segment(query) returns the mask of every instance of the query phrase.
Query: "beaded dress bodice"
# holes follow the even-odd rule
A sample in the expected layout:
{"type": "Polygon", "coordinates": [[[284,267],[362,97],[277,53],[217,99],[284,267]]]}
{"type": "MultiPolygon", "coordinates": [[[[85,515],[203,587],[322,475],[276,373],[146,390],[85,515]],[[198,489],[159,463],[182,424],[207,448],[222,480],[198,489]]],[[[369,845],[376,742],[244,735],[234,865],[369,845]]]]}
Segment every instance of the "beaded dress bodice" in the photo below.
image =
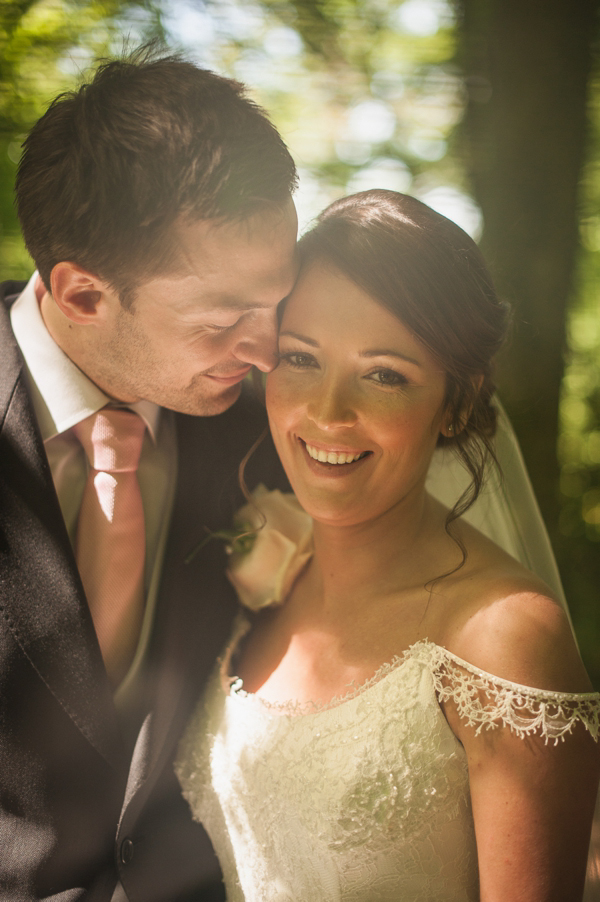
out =
{"type": "Polygon", "coordinates": [[[465,902],[478,899],[477,857],[465,754],[444,715],[439,703],[452,698],[461,717],[477,729],[509,728],[521,736],[534,733],[557,743],[580,721],[596,738],[599,734],[600,695],[555,693],[522,686],[479,671],[438,645],[422,640],[379,670],[369,682],[324,706],[272,705],[244,691],[242,681],[230,675],[232,652],[249,624],[241,615],[230,646],[216,668],[180,746],[176,771],[194,816],[205,825],[221,862],[229,902],[465,902]]]}

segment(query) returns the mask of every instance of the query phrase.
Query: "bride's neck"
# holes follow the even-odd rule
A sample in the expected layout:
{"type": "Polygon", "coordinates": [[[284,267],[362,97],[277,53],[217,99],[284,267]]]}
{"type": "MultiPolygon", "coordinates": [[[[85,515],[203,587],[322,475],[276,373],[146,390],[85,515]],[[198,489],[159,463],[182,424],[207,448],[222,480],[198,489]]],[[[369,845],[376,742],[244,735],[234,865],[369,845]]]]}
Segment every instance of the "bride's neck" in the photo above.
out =
{"type": "Polygon", "coordinates": [[[443,531],[443,511],[438,503],[424,492],[403,509],[402,504],[386,512],[378,518],[369,522],[345,526],[332,523],[314,522],[314,549],[313,570],[322,588],[323,597],[330,600],[347,599],[349,591],[356,593],[357,589],[380,591],[382,584],[401,588],[404,582],[407,587],[422,580],[424,562],[430,559],[431,547],[443,531]]]}

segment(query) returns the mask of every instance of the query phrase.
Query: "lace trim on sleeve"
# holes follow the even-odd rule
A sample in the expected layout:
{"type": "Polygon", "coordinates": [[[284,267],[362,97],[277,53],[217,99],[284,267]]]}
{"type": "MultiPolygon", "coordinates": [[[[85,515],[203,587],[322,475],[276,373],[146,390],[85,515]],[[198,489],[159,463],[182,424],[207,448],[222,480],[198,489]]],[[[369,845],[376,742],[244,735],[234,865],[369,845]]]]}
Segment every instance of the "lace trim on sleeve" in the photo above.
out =
{"type": "Polygon", "coordinates": [[[529,687],[500,678],[476,668],[440,646],[427,644],[433,657],[432,672],[436,693],[440,702],[451,700],[456,706],[459,715],[468,725],[476,728],[476,735],[485,730],[508,726],[520,739],[533,734],[543,736],[546,743],[564,741],[566,734],[571,733],[577,723],[581,723],[597,742],[600,731],[600,693],[563,693],[529,687]]]}

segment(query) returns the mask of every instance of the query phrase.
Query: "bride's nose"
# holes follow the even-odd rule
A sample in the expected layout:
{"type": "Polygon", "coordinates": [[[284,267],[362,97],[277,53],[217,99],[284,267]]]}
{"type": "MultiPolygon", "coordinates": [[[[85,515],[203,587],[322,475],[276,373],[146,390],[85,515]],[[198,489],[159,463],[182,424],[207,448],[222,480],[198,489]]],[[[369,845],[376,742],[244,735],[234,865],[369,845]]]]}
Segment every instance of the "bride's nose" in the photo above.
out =
{"type": "Polygon", "coordinates": [[[307,413],[310,419],[321,429],[325,430],[351,426],[355,424],[358,418],[357,408],[353,398],[351,386],[348,380],[341,379],[337,380],[324,380],[319,386],[315,386],[307,405],[307,413]]]}

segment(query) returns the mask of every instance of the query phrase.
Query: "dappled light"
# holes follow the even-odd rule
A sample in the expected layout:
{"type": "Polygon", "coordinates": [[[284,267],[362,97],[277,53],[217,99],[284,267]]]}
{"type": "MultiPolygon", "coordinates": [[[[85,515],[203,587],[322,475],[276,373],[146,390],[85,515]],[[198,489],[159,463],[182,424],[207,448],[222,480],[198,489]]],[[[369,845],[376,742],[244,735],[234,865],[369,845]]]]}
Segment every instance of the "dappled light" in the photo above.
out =
{"type": "MultiPolygon", "coordinates": [[[[500,107],[493,73],[474,52],[486,27],[473,0],[363,0],[318,0],[203,0],[24,0],[0,6],[0,261],[3,279],[27,277],[32,265],[21,240],[13,206],[12,187],[24,136],[52,97],[76,84],[98,57],[119,53],[157,35],[198,63],[247,82],[252,96],[268,110],[298,163],[300,183],[296,198],[301,232],[335,197],[376,187],[411,193],[456,222],[482,244],[503,293],[516,305],[516,335],[528,333],[529,344],[511,343],[500,389],[516,425],[557,553],[584,656],[596,682],[600,685],[600,607],[596,601],[600,576],[600,306],[597,299],[600,276],[600,72],[596,61],[590,83],[591,136],[586,152],[581,137],[579,152],[587,154],[579,200],[579,251],[575,255],[566,232],[562,243],[551,247],[540,230],[555,218],[540,207],[529,211],[540,227],[529,230],[526,264],[518,262],[522,210],[536,205],[527,193],[544,177],[546,196],[554,199],[563,187],[551,169],[540,167],[541,155],[528,158],[516,152],[511,164],[496,173],[489,147],[501,153],[525,130],[518,103],[529,85],[526,79],[513,88],[513,101],[500,107]],[[536,409],[535,378],[542,410],[554,397],[554,433],[542,456],[526,433],[536,409]],[[577,270],[559,287],[549,265],[575,259],[577,270]],[[534,307],[522,307],[534,282],[537,292],[534,307]],[[489,111],[504,109],[505,120],[491,120],[489,111]],[[560,406],[556,397],[565,351],[560,406]],[[495,215],[507,199],[504,223],[495,215]],[[535,303],[547,312],[534,322],[535,303]]],[[[544,161],[555,159],[574,128],[563,126],[544,147],[544,161]]],[[[543,43],[536,47],[538,72],[544,64],[543,43]]],[[[576,83],[564,87],[576,100],[576,83]]],[[[511,34],[523,32],[515,21],[511,34]]]]}

